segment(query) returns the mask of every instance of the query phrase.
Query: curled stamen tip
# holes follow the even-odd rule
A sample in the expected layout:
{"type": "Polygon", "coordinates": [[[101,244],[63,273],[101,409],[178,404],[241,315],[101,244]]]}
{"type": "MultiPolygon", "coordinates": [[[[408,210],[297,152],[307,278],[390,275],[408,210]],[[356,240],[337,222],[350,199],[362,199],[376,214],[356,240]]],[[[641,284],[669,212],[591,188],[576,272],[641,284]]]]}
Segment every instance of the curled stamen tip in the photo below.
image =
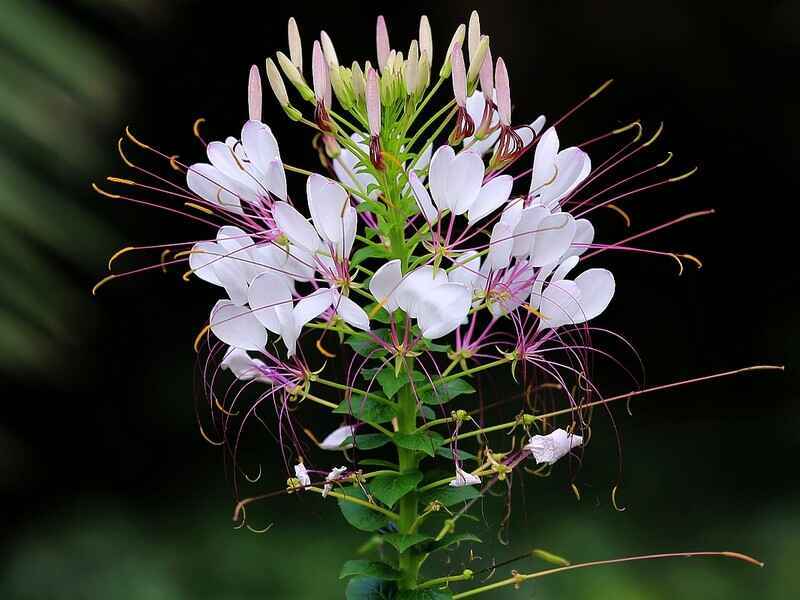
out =
{"type": "Polygon", "coordinates": [[[106,283],[117,277],[116,275],[112,274],[105,277],[98,282],[93,287],[91,291],[92,296],[96,296],[96,293],[99,288],[106,283]]]}
{"type": "Polygon", "coordinates": [[[200,132],[200,125],[206,122],[206,118],[200,117],[195,120],[195,121],[192,127],[193,132],[194,136],[198,138],[201,142],[205,142],[200,132]]]}
{"type": "Polygon", "coordinates": [[[199,352],[199,346],[203,338],[207,333],[210,329],[210,323],[205,325],[197,335],[194,341],[193,345],[195,352],[199,352]]]}
{"type": "Polygon", "coordinates": [[[97,184],[93,182],[91,185],[94,191],[104,196],[114,199],[122,199],[123,197],[119,195],[110,193],[103,190],[97,184]]]}
{"type": "Polygon", "coordinates": [[[697,265],[698,270],[702,268],[703,264],[701,260],[700,260],[696,257],[690,254],[681,254],[680,256],[689,260],[693,262],[697,265]]]}
{"type": "Polygon", "coordinates": [[[129,126],[125,126],[125,132],[126,136],[134,143],[142,148],[150,150],[151,147],[137,139],[132,133],[129,126]]]}
{"type": "Polygon", "coordinates": [[[657,169],[664,166],[670,162],[674,154],[670,151],[668,151],[667,157],[661,162],[656,165],[657,169]]]}
{"type": "Polygon", "coordinates": [[[680,181],[689,177],[696,173],[700,167],[696,166],[688,172],[678,176],[668,179],[668,182],[675,182],[680,181]]]}
{"type": "Polygon", "coordinates": [[[658,128],[651,138],[646,142],[642,146],[643,148],[648,146],[655,142],[661,134],[663,130],[664,126],[663,122],[660,122],[658,128]]]}
{"type": "Polygon", "coordinates": [[[110,271],[112,267],[112,263],[118,258],[122,255],[136,248],[133,246],[129,246],[121,249],[116,252],[109,258],[108,263],[108,270],[110,271]]]}
{"type": "Polygon", "coordinates": [[[215,213],[210,209],[192,202],[185,202],[184,205],[188,207],[193,208],[204,213],[209,215],[213,215],[215,213]]]}
{"type": "Polygon", "coordinates": [[[589,96],[589,98],[593,98],[600,94],[601,93],[612,83],[613,83],[614,79],[613,78],[606,81],[597,89],[589,96]]]}
{"type": "Polygon", "coordinates": [[[741,553],[729,551],[725,551],[720,554],[725,557],[737,559],[762,568],[765,566],[765,563],[756,559],[752,557],[741,553]]]}
{"type": "Polygon", "coordinates": [[[633,128],[636,127],[639,129],[639,136],[641,135],[642,127],[640,120],[638,119],[622,127],[616,129],[611,132],[614,134],[620,134],[633,128]]]}
{"type": "Polygon", "coordinates": [[[616,484],[612,490],[611,500],[615,510],[619,512],[623,512],[628,509],[625,508],[627,507],[620,507],[617,502],[616,495],[617,495],[618,487],[616,484]]]}
{"type": "Polygon", "coordinates": [[[321,344],[322,340],[320,337],[316,342],[316,347],[320,354],[328,358],[334,358],[336,355],[325,349],[321,344]]]}
{"type": "Polygon", "coordinates": [[[629,228],[631,225],[631,220],[628,214],[622,209],[616,205],[612,204],[609,204],[605,207],[616,212],[624,219],[626,228],[629,228]]]}

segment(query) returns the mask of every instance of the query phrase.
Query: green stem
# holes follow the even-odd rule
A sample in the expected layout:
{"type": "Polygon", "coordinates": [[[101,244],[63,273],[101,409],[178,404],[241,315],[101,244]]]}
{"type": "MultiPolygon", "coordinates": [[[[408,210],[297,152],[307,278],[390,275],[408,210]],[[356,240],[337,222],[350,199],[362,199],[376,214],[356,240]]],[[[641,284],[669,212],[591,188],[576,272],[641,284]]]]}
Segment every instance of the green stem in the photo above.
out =
{"type": "Polygon", "coordinates": [[[465,569],[461,575],[449,576],[432,579],[421,583],[416,589],[420,590],[437,586],[446,585],[450,583],[455,582],[471,580],[474,576],[473,570],[465,569]]]}
{"type": "Polygon", "coordinates": [[[513,357],[505,357],[495,361],[464,370],[454,374],[445,376],[440,378],[436,381],[422,386],[418,389],[418,393],[424,392],[429,390],[449,381],[461,378],[465,376],[469,375],[493,368],[509,362],[513,360],[513,357]]]}

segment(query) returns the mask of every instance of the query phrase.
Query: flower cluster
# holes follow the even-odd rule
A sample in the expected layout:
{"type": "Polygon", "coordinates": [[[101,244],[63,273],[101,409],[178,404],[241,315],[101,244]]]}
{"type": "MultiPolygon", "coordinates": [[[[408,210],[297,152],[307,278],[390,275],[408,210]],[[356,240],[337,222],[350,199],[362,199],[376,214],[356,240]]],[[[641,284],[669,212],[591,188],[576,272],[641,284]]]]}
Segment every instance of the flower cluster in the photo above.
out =
{"type": "MultiPolygon", "coordinates": [[[[557,132],[568,117],[607,87],[609,81],[552,123],[543,116],[513,118],[509,73],[502,57],[494,58],[475,12],[467,27],[460,26],[437,61],[427,17],[404,53],[392,46],[384,18],[377,21],[377,62],[341,64],[330,36],[324,30],[312,45],[310,79],[306,75],[302,40],[296,22],[290,19],[288,51],[266,60],[265,73],[271,90],[288,118],[311,129],[323,165],[319,173],[285,163],[273,130],[262,121],[262,72],[254,65],[248,84],[249,116],[239,136],[205,143],[207,162],[185,165],[128,135],[137,146],[159,154],[185,176],[185,187],[168,193],[187,201],[179,211],[211,228],[208,235],[160,266],[188,262],[189,273],[221,289],[197,345],[208,332],[207,391],[217,433],[235,461],[243,426],[228,435],[246,390],[257,390],[257,398],[242,414],[265,422],[259,407],[274,406],[280,443],[291,475],[285,492],[336,498],[346,519],[358,529],[378,532],[381,544],[397,552],[387,563],[363,560],[347,563],[348,598],[380,597],[356,592],[374,586],[408,594],[434,586],[419,581],[421,563],[454,538],[457,519],[494,484],[509,481],[525,463],[541,472],[578,451],[584,441],[582,411],[598,393],[589,376],[591,357],[602,352],[592,344],[593,324],[614,299],[615,279],[609,270],[593,265],[594,257],[610,249],[645,254],[697,261],[693,256],[633,247],[630,243],[661,227],[611,242],[596,241],[592,219],[602,207],[628,217],[615,203],[647,189],[681,180],[685,176],[667,177],[636,188],[633,182],[667,165],[668,158],[609,184],[608,175],[652,144],[662,130],[644,141],[638,121],[564,149],[557,132]],[[468,381],[501,366],[523,376],[522,409],[508,422],[492,423],[466,398],[477,391],[468,381]],[[344,422],[319,442],[312,432],[299,426],[307,405],[339,415],[344,422]],[[566,399],[566,408],[551,413],[537,411],[529,392],[534,382],[566,399]],[[345,374],[327,378],[327,334],[344,342],[336,352],[349,357],[345,374]],[[344,453],[349,464],[315,467],[314,448],[344,453]],[[586,148],[625,140],[594,166],[586,148]],[[511,431],[511,447],[496,451],[488,432],[511,431]],[[394,446],[394,461],[363,459],[368,451],[394,446]],[[222,395],[214,385],[226,370],[239,382],[222,395]],[[556,416],[568,414],[569,422],[555,428],[556,416]],[[449,476],[437,478],[434,470],[444,464],[449,476]],[[338,403],[326,398],[326,391],[343,395],[338,403]],[[438,535],[428,530],[444,514],[438,535]],[[444,94],[444,102],[436,108],[430,102],[444,94]],[[299,94],[291,100],[286,82],[299,94]],[[316,337],[314,352],[304,340],[316,337]]],[[[437,581],[446,585],[472,578],[467,572],[437,581]]]]}

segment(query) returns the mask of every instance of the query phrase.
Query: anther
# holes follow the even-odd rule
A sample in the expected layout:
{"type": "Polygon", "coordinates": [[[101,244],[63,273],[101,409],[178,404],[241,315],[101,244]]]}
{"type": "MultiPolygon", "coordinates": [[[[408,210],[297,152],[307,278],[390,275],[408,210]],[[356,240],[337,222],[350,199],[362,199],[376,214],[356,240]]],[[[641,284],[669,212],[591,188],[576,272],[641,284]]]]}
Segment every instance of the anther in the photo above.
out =
{"type": "Polygon", "coordinates": [[[697,166],[692,169],[686,173],[676,177],[671,178],[666,181],[670,182],[676,182],[687,178],[691,176],[699,170],[699,166],[698,168],[697,166]]]}

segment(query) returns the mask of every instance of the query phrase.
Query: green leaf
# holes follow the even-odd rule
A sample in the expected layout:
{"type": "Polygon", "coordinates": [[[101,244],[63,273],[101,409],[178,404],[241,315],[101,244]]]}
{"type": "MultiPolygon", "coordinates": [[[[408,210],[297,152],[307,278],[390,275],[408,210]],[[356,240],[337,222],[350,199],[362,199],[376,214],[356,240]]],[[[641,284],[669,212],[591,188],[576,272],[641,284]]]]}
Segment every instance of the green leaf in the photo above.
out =
{"type": "Polygon", "coordinates": [[[367,397],[360,397],[355,394],[349,399],[343,400],[333,412],[339,414],[348,414],[362,421],[374,423],[381,423],[391,421],[396,415],[396,407],[390,402],[383,402],[367,397]]]}
{"type": "Polygon", "coordinates": [[[393,469],[399,469],[399,465],[390,461],[380,459],[367,458],[358,461],[360,465],[369,466],[378,466],[385,467],[393,469]]]}
{"type": "Polygon", "coordinates": [[[358,449],[365,450],[369,450],[378,448],[388,444],[391,440],[389,437],[382,433],[372,433],[370,434],[355,435],[355,442],[352,436],[348,436],[341,444],[344,447],[351,445],[355,445],[358,449]]]}
{"type": "Polygon", "coordinates": [[[559,566],[568,566],[571,564],[569,560],[550,552],[542,549],[535,549],[531,552],[533,557],[538,558],[546,562],[559,566]]]}
{"type": "Polygon", "coordinates": [[[422,542],[428,541],[432,539],[429,535],[418,533],[407,534],[397,533],[383,535],[383,540],[391,545],[400,553],[404,552],[411,547],[422,542]]]}
{"type": "Polygon", "coordinates": [[[421,400],[428,404],[443,404],[448,402],[460,395],[467,394],[471,394],[475,392],[475,388],[462,379],[456,379],[437,385],[435,389],[431,389],[426,391],[421,394],[421,400]]]}
{"type": "Polygon", "coordinates": [[[420,409],[420,413],[422,417],[427,420],[433,420],[437,418],[436,412],[429,406],[423,404],[419,407],[420,409]]]}
{"type": "Polygon", "coordinates": [[[453,594],[448,591],[429,588],[430,589],[416,590],[408,590],[400,591],[395,600],[450,600],[453,598],[453,594]]]}
{"type": "Polygon", "coordinates": [[[482,543],[482,540],[472,533],[461,533],[455,534],[446,537],[441,540],[435,541],[425,546],[424,551],[430,553],[442,550],[457,543],[466,542],[482,543]]]}
{"type": "MultiPolygon", "coordinates": [[[[387,366],[382,369],[377,375],[377,379],[381,386],[387,398],[391,398],[403,387],[409,383],[409,378],[407,372],[402,372],[399,377],[396,377],[393,369],[387,366]]],[[[415,382],[421,382],[425,380],[424,376],[421,372],[414,371],[413,376],[415,382]]]]}
{"type": "Polygon", "coordinates": [[[367,357],[376,357],[383,349],[378,344],[371,340],[358,336],[352,336],[347,339],[345,343],[353,349],[353,351],[362,356],[367,357]]]}
{"type": "Polygon", "coordinates": [[[367,576],[384,580],[396,580],[401,577],[401,573],[386,563],[361,559],[355,560],[348,560],[342,567],[339,577],[339,579],[356,576],[367,576]]]}
{"type": "Polygon", "coordinates": [[[443,457],[447,458],[450,460],[455,460],[457,454],[457,458],[462,461],[469,460],[477,460],[477,457],[475,455],[461,449],[457,449],[456,453],[448,446],[443,446],[436,449],[436,454],[443,457]]]}
{"type": "Polygon", "coordinates": [[[444,439],[438,432],[427,430],[410,433],[396,433],[393,439],[396,445],[401,448],[423,452],[429,456],[433,457],[437,448],[444,444],[444,439]]]}
{"type": "MultiPolygon", "coordinates": [[[[375,511],[366,507],[353,503],[343,499],[338,499],[338,505],[344,517],[350,525],[360,530],[371,532],[386,526],[389,522],[389,518],[381,513],[375,511]]],[[[366,501],[366,497],[360,488],[353,486],[349,486],[336,491],[344,495],[357,498],[366,501]]]]}
{"type": "Polygon", "coordinates": [[[396,585],[392,582],[370,577],[354,577],[348,583],[346,590],[346,600],[396,600],[396,585]]]}
{"type": "Polygon", "coordinates": [[[370,482],[369,487],[372,494],[382,502],[392,508],[398,500],[415,489],[424,476],[418,471],[417,471],[396,476],[389,475],[376,477],[370,482]]]}
{"type": "Polygon", "coordinates": [[[387,249],[381,246],[364,246],[354,253],[350,261],[351,267],[353,267],[370,258],[383,258],[387,257],[387,249]]]}
{"type": "Polygon", "coordinates": [[[434,501],[437,501],[446,507],[471,500],[480,496],[480,492],[472,486],[456,487],[443,486],[429,491],[423,494],[420,498],[421,504],[428,504],[434,501]]]}

